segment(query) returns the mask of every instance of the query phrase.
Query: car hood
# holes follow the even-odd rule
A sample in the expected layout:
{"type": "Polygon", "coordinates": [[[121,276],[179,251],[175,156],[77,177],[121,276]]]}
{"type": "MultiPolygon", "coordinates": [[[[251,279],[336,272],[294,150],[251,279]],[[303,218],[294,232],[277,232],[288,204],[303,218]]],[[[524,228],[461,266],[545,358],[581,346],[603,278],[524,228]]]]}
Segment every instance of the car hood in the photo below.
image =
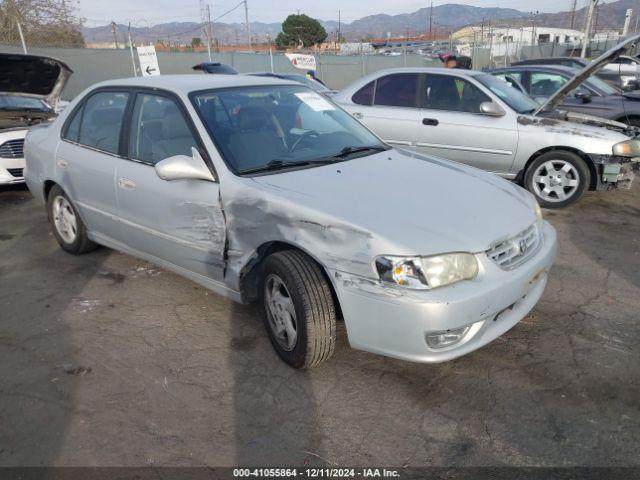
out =
{"type": "Polygon", "coordinates": [[[523,231],[536,221],[533,197],[523,189],[512,183],[486,172],[457,163],[392,149],[381,153],[340,163],[252,178],[261,188],[278,197],[287,209],[286,216],[306,224],[314,224],[328,231],[346,231],[365,235],[376,254],[427,255],[459,251],[478,252],[486,250],[493,244],[523,231]]]}
{"type": "Polygon", "coordinates": [[[614,62],[617,58],[626,53],[634,51],[640,42],[640,34],[636,34],[628,38],[616,46],[610,49],[581,70],[568,82],[564,85],[534,112],[534,116],[542,112],[552,110],[562,103],[565,97],[596,72],[610,63],[614,62]]]}
{"type": "Polygon", "coordinates": [[[30,55],[1,53],[0,58],[0,94],[22,95],[44,100],[54,108],[57,103],[61,93],[68,79],[73,72],[66,64],[58,60],[48,57],[30,55]]]}

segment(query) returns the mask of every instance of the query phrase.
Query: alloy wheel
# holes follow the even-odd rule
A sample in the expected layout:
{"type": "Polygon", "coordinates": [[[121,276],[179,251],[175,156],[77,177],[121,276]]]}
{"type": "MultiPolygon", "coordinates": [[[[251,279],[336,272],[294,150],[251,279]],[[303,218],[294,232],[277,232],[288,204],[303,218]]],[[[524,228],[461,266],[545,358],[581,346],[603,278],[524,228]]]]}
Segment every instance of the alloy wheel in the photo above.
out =
{"type": "Polygon", "coordinates": [[[574,165],[567,161],[563,160],[550,160],[543,163],[535,170],[532,181],[535,194],[547,202],[561,202],[565,201],[574,195],[579,188],[581,179],[578,171],[574,165]]]}
{"type": "Polygon", "coordinates": [[[292,351],[295,347],[297,339],[297,323],[295,310],[292,298],[286,286],[282,280],[278,275],[272,274],[267,277],[265,284],[265,299],[266,307],[269,323],[275,338],[279,345],[286,351],[292,351]]]}
{"type": "Polygon", "coordinates": [[[69,201],[63,196],[59,195],[54,199],[52,207],[53,220],[56,230],[60,236],[66,243],[70,244],[74,243],[77,238],[78,232],[78,227],[75,213],[69,201]]]}

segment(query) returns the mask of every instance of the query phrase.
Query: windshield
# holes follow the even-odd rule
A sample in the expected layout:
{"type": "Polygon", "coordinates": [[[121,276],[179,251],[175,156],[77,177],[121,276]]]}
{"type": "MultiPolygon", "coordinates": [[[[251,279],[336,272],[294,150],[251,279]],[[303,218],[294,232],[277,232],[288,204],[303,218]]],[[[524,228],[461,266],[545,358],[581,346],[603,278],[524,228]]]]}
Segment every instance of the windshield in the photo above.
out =
{"type": "Polygon", "coordinates": [[[46,112],[50,110],[50,107],[43,100],[27,97],[12,95],[8,95],[0,95],[0,110],[34,110],[46,112]]]}
{"type": "Polygon", "coordinates": [[[192,101],[207,129],[232,171],[240,174],[263,170],[271,170],[303,165],[318,165],[329,162],[347,160],[351,158],[364,156],[389,148],[354,119],[327,99],[303,86],[279,86],[242,87],[198,92],[191,95],[192,101]]]}
{"type": "Polygon", "coordinates": [[[585,82],[589,85],[595,88],[601,92],[605,95],[620,95],[621,91],[598,77],[592,76],[585,82]]]}
{"type": "Polygon", "coordinates": [[[539,106],[535,101],[528,96],[522,93],[505,81],[488,74],[480,74],[475,76],[475,79],[490,90],[514,110],[519,113],[533,113],[539,106]]]}

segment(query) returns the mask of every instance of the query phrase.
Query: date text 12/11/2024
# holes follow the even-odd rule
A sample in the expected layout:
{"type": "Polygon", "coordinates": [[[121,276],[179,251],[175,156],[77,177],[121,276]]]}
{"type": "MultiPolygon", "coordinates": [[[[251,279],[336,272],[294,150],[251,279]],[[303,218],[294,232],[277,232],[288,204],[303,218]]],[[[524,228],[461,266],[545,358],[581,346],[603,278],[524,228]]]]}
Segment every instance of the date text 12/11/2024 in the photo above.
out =
{"type": "Polygon", "coordinates": [[[267,468],[237,469],[232,470],[234,478],[301,478],[335,478],[339,479],[346,478],[400,478],[400,474],[397,470],[381,468],[307,468],[303,469],[287,468],[267,468]]]}

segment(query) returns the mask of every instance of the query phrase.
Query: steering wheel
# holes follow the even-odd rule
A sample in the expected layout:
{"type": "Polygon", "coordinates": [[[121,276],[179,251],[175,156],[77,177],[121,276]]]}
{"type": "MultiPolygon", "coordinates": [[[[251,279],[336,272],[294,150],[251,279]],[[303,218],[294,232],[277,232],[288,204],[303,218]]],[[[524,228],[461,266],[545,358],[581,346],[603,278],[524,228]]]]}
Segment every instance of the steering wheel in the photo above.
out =
{"type": "Polygon", "coordinates": [[[313,130],[310,130],[301,135],[291,146],[289,149],[289,152],[295,152],[300,144],[305,140],[311,138],[315,136],[316,137],[320,135],[317,131],[313,130]]]}

